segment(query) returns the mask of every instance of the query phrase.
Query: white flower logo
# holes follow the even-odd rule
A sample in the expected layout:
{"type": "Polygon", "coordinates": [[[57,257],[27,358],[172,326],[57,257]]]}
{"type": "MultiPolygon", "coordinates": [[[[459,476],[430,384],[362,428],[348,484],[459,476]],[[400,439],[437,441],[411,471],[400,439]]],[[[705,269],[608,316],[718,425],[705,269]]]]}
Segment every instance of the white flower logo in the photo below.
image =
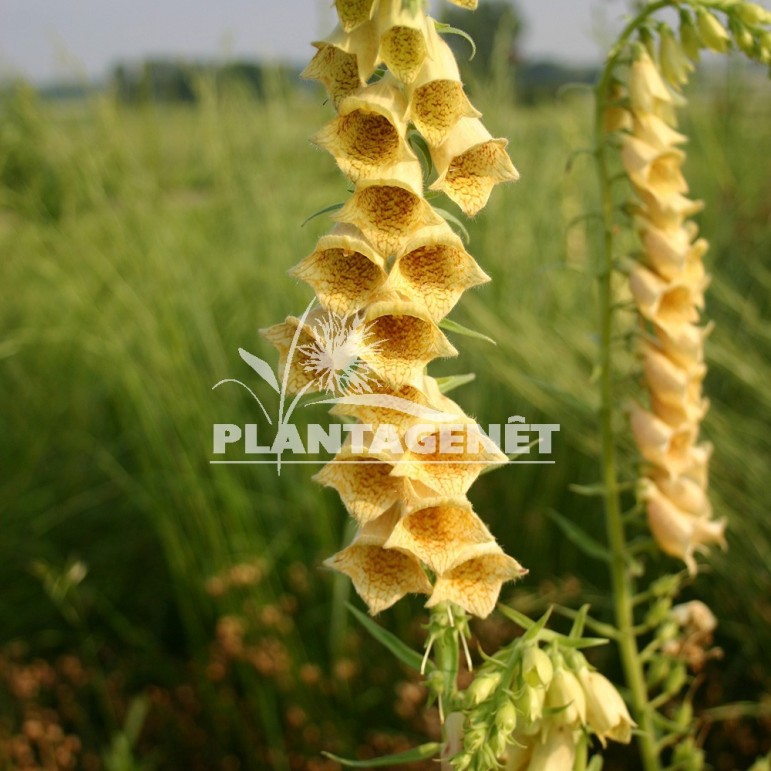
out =
{"type": "Polygon", "coordinates": [[[381,340],[372,340],[371,325],[367,325],[361,315],[341,316],[330,312],[315,321],[313,328],[315,341],[297,349],[306,356],[305,371],[313,374],[319,389],[334,395],[340,395],[370,393],[376,381],[376,376],[366,359],[377,354],[382,344],[381,340]]]}

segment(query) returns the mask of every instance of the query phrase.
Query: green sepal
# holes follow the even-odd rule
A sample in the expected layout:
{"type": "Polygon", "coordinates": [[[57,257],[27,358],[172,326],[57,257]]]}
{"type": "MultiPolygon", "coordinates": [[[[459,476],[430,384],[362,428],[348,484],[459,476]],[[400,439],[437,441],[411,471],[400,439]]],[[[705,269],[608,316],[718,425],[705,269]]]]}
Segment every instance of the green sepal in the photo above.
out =
{"type": "Polygon", "coordinates": [[[466,227],[462,221],[456,216],[447,210],[433,206],[433,210],[437,213],[451,226],[455,229],[457,233],[465,244],[470,243],[470,236],[466,227]]]}
{"type": "Polygon", "coordinates": [[[435,21],[436,30],[441,34],[453,34],[462,37],[469,42],[472,48],[472,52],[469,61],[473,60],[476,54],[477,50],[475,42],[471,36],[466,32],[460,29],[445,23],[435,21]]]}
{"type": "Polygon", "coordinates": [[[557,512],[553,510],[547,510],[546,515],[556,523],[566,537],[583,552],[588,556],[602,561],[611,562],[611,556],[608,550],[602,545],[587,534],[578,526],[570,520],[557,512]]]}
{"type": "Polygon", "coordinates": [[[436,378],[437,384],[441,393],[444,394],[448,393],[455,389],[475,380],[476,376],[475,373],[465,373],[465,374],[445,376],[436,378]]]}
{"type": "Polygon", "coordinates": [[[321,752],[324,756],[339,763],[345,767],[366,769],[399,765],[429,759],[437,755],[441,750],[443,744],[436,742],[430,742],[403,752],[374,759],[357,761],[343,758],[328,752],[321,752]]]}
{"type": "Polygon", "coordinates": [[[441,329],[458,334],[474,338],[483,340],[497,346],[497,342],[492,338],[485,334],[469,328],[454,321],[448,318],[445,318],[440,321],[438,325],[441,329]]]}
{"type": "Polygon", "coordinates": [[[342,203],[336,203],[321,209],[310,215],[302,222],[301,227],[303,227],[309,222],[317,217],[330,212],[338,210],[342,208],[344,204],[342,203]]]}
{"type": "MultiPolygon", "coordinates": [[[[399,659],[404,664],[419,672],[422,665],[422,656],[410,648],[397,637],[374,621],[362,612],[349,603],[346,603],[348,608],[354,616],[370,634],[399,659]]],[[[430,661],[427,666],[427,670],[433,669],[433,665],[430,661]]]]}

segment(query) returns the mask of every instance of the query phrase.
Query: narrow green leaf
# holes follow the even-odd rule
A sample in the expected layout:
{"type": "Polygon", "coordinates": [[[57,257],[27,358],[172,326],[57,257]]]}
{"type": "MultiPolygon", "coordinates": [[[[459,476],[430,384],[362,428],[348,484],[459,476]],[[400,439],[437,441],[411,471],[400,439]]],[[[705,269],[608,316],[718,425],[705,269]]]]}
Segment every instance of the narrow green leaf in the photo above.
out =
{"type": "Polygon", "coordinates": [[[467,374],[445,376],[436,378],[439,389],[442,394],[448,393],[455,389],[473,381],[477,376],[473,373],[465,373],[467,374]]]}
{"type": "Polygon", "coordinates": [[[497,607],[500,612],[508,619],[522,628],[529,631],[535,624],[530,618],[510,607],[499,603],[497,607]]]}
{"type": "Polygon", "coordinates": [[[557,635],[559,643],[562,647],[577,649],[583,649],[603,646],[608,644],[609,640],[605,638],[572,638],[561,635],[557,635]]]}
{"type": "MultiPolygon", "coordinates": [[[[370,634],[395,655],[401,662],[419,672],[422,664],[422,656],[410,648],[397,637],[352,605],[347,603],[348,608],[354,616],[370,634]]],[[[429,663],[429,668],[433,666],[429,663]]]]}
{"type": "Polygon", "coordinates": [[[590,606],[588,603],[581,606],[574,619],[569,636],[574,639],[580,638],[583,633],[590,606]]]}
{"type": "Polygon", "coordinates": [[[598,482],[589,485],[569,484],[568,487],[571,491],[579,495],[590,497],[600,497],[604,496],[607,489],[606,485],[602,482],[598,482]]]}
{"type": "Polygon", "coordinates": [[[588,556],[592,557],[601,561],[610,562],[611,556],[606,548],[587,534],[578,526],[570,520],[552,509],[546,512],[546,513],[559,527],[567,538],[588,556]]]}
{"type": "Polygon", "coordinates": [[[419,132],[413,130],[409,132],[408,137],[410,144],[416,152],[420,158],[421,164],[423,171],[424,184],[427,185],[434,168],[428,144],[419,132]]]}
{"type": "Polygon", "coordinates": [[[433,742],[421,745],[410,750],[392,755],[374,759],[358,761],[343,758],[328,752],[321,752],[324,756],[337,762],[346,767],[367,769],[400,765],[432,758],[440,752],[442,747],[441,743],[433,742]]]}
{"type": "Polygon", "coordinates": [[[540,619],[532,625],[530,629],[528,629],[523,637],[523,641],[535,641],[544,629],[554,609],[550,606],[540,619]]]}
{"type": "Polygon", "coordinates": [[[469,62],[474,59],[477,50],[475,42],[469,34],[463,30],[454,27],[448,24],[435,21],[435,27],[440,34],[453,34],[462,37],[470,43],[472,50],[472,52],[469,58],[469,62]]]}
{"type": "Polygon", "coordinates": [[[309,216],[302,222],[301,227],[303,227],[309,222],[315,218],[324,214],[341,209],[344,205],[342,202],[340,203],[333,204],[326,207],[317,211],[309,216]]]}
{"type": "Polygon", "coordinates": [[[452,213],[439,207],[433,206],[433,210],[445,219],[445,221],[455,229],[462,240],[467,245],[470,241],[470,236],[467,229],[462,221],[452,213]]]}
{"type": "Polygon", "coordinates": [[[446,318],[439,322],[440,328],[458,334],[474,338],[483,340],[497,346],[496,340],[482,333],[464,326],[450,319],[446,318]]]}

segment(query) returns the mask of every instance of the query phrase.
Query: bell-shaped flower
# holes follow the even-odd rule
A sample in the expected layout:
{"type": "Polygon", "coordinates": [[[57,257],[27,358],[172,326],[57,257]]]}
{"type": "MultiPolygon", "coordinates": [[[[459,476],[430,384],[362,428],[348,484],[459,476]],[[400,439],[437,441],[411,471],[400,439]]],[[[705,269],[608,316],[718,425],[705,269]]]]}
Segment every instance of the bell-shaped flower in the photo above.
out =
{"type": "Polygon", "coordinates": [[[448,0],[453,4],[459,7],[469,10],[475,10],[478,6],[478,0],[448,0]]]}
{"type": "Polygon", "coordinates": [[[704,239],[693,240],[695,227],[691,228],[685,227],[665,230],[654,226],[643,217],[638,217],[636,223],[645,251],[647,262],[659,275],[668,280],[682,279],[687,282],[696,284],[704,280],[705,274],[702,259],[708,248],[708,242],[704,239]]]}
{"type": "Polygon", "coordinates": [[[681,401],[665,401],[655,393],[651,393],[651,405],[654,415],[668,425],[676,429],[689,426],[697,426],[708,412],[710,404],[709,399],[701,397],[701,393],[699,387],[693,387],[681,401]]]}
{"type": "Polygon", "coordinates": [[[548,729],[540,742],[536,742],[526,771],[572,771],[575,763],[578,733],[570,728],[550,723],[548,729]]]}
{"type": "Polygon", "coordinates": [[[682,46],[675,37],[673,33],[666,25],[659,30],[660,39],[659,58],[662,75],[671,85],[678,89],[688,81],[690,72],[694,71],[694,65],[684,51],[682,46]]]}
{"type": "Polygon", "coordinates": [[[403,117],[406,106],[398,84],[392,78],[386,77],[343,98],[338,105],[339,116],[328,124],[310,140],[332,154],[342,172],[355,182],[364,177],[389,177],[392,173],[392,168],[403,162],[417,162],[417,158],[405,139],[407,127],[403,117]]]}
{"type": "Polygon", "coordinates": [[[360,231],[351,225],[337,224],[330,233],[320,238],[313,252],[290,271],[292,275],[308,283],[314,290],[319,301],[323,307],[340,316],[353,313],[369,303],[386,282],[387,276],[383,259],[364,238],[360,231]]]}
{"type": "Polygon", "coordinates": [[[335,5],[341,26],[345,32],[350,32],[366,22],[372,19],[377,4],[377,0],[335,0],[335,5]]]}
{"type": "Polygon", "coordinates": [[[509,141],[502,138],[494,139],[478,118],[461,118],[449,132],[445,141],[437,147],[430,148],[433,162],[438,174],[437,180],[431,185],[431,189],[444,192],[469,216],[475,215],[486,205],[493,188],[498,183],[517,180],[519,175],[505,149],[509,141]]]}
{"type": "Polygon", "coordinates": [[[587,710],[586,697],[580,682],[574,673],[563,666],[558,665],[555,669],[553,676],[546,694],[545,707],[555,711],[549,718],[549,722],[559,726],[578,727],[586,723],[587,710]]]}
{"type": "Polygon", "coordinates": [[[657,400],[669,404],[677,405],[686,404],[700,404],[702,400],[701,385],[707,370],[706,365],[702,363],[695,364],[687,368],[679,366],[652,344],[648,343],[643,346],[643,357],[645,374],[648,387],[657,400]]]}
{"type": "Polygon", "coordinates": [[[644,459],[667,472],[671,476],[675,477],[687,471],[693,465],[693,451],[698,433],[698,425],[686,423],[673,427],[654,414],[633,403],[630,414],[631,426],[635,441],[644,459]]]}
{"type": "Polygon", "coordinates": [[[630,742],[633,729],[636,725],[629,713],[627,706],[615,687],[609,680],[597,671],[593,671],[586,667],[582,667],[578,672],[578,678],[584,690],[586,701],[586,718],[589,726],[605,746],[608,739],[625,744],[630,742]]]}
{"type": "Polygon", "coordinates": [[[636,191],[641,203],[641,212],[654,226],[664,229],[673,229],[683,227],[686,220],[703,209],[703,202],[699,200],[693,200],[680,193],[670,193],[664,196],[655,194],[644,188],[637,187],[636,191]]]}
{"type": "Polygon", "coordinates": [[[410,502],[420,496],[415,486],[408,479],[391,475],[394,459],[389,453],[356,453],[347,445],[341,449],[332,461],[327,464],[313,477],[314,481],[336,490],[350,515],[361,525],[374,521],[398,503],[410,502]]]}
{"type": "Polygon", "coordinates": [[[406,477],[434,491],[435,495],[450,497],[463,496],[482,472],[506,463],[508,459],[492,441],[482,433],[478,425],[471,419],[467,417],[457,423],[436,425],[427,424],[415,426],[413,434],[406,437],[407,450],[394,465],[393,475],[406,477]]]}
{"type": "Polygon", "coordinates": [[[667,108],[673,103],[673,97],[660,75],[657,68],[644,48],[640,47],[630,68],[629,85],[630,99],[632,110],[637,114],[653,113],[659,116],[667,112],[667,108]]]}
{"type": "Polygon", "coordinates": [[[677,145],[687,142],[687,136],[677,131],[658,115],[651,113],[640,113],[635,115],[631,127],[631,134],[641,141],[657,149],[664,151],[670,150],[677,145]]]}
{"type": "Polygon", "coordinates": [[[349,34],[339,27],[326,39],[312,43],[318,50],[309,64],[302,72],[300,77],[320,81],[325,87],[333,103],[336,107],[342,99],[362,87],[374,72],[377,60],[378,41],[376,28],[373,22],[366,22],[349,34]]]}
{"type": "Polygon", "coordinates": [[[406,241],[401,251],[397,256],[388,278],[387,287],[408,297],[414,301],[424,305],[432,319],[438,322],[452,309],[466,289],[488,282],[490,278],[465,249],[461,240],[446,223],[422,229],[406,241]]]}
{"type": "Polygon", "coordinates": [[[400,0],[380,0],[377,25],[380,42],[378,59],[383,62],[394,76],[404,83],[409,84],[415,79],[429,53],[428,46],[428,27],[434,23],[420,8],[414,15],[408,5],[400,0]]]}
{"type": "Polygon", "coordinates": [[[668,281],[639,264],[635,264],[630,271],[630,287],[639,311],[643,317],[666,329],[698,321],[699,317],[698,309],[704,307],[704,290],[708,283],[706,279],[695,285],[678,280],[668,281]]]}
{"type": "Polygon", "coordinates": [[[458,352],[423,308],[413,303],[388,298],[372,303],[367,309],[365,318],[372,337],[379,342],[376,350],[364,353],[361,358],[377,376],[388,385],[395,388],[414,381],[428,363],[438,357],[456,356],[458,352]]]}
{"type": "Polygon", "coordinates": [[[464,558],[469,546],[495,541],[482,521],[474,512],[470,502],[464,498],[430,498],[417,501],[404,511],[388,539],[385,547],[403,550],[413,555],[437,574],[443,574],[464,558]]]}
{"type": "Polygon", "coordinates": [[[407,117],[431,146],[436,146],[445,141],[449,132],[462,117],[480,117],[481,113],[473,107],[464,90],[456,60],[451,48],[441,38],[433,25],[429,25],[428,31],[431,54],[425,61],[420,71],[408,90],[409,98],[407,117]]]}
{"type": "Polygon", "coordinates": [[[333,217],[337,221],[351,224],[359,228],[367,240],[371,242],[377,251],[386,258],[402,250],[406,241],[420,229],[429,226],[442,224],[444,220],[432,208],[422,196],[422,171],[419,161],[402,162],[388,169],[389,177],[361,179],[358,183],[355,192],[333,217]]]}
{"type": "Polygon", "coordinates": [[[666,474],[653,472],[650,477],[662,494],[681,510],[695,516],[709,519],[712,515],[712,507],[704,486],[692,478],[684,475],[676,477],[670,477],[666,474]]]}
{"type": "Polygon", "coordinates": [[[662,350],[668,357],[681,366],[688,368],[704,360],[704,342],[714,328],[714,322],[710,322],[704,326],[698,326],[693,324],[671,325],[657,328],[657,338],[662,350]]]}
{"type": "Polygon", "coordinates": [[[638,188],[646,191],[661,201],[665,201],[673,195],[687,192],[688,187],[680,169],[686,154],[675,148],[662,150],[639,139],[632,135],[626,135],[624,140],[621,152],[622,162],[633,184],[638,188]]]}
{"type": "Polygon", "coordinates": [[[681,559],[685,562],[690,574],[695,575],[698,569],[693,555],[697,552],[706,552],[708,545],[715,543],[725,547],[724,533],[726,524],[725,520],[714,520],[690,514],[682,510],[663,494],[655,484],[648,480],[643,480],[640,495],[646,504],[648,523],[651,531],[658,545],[666,554],[681,559]]]}
{"type": "Polygon", "coordinates": [[[465,560],[457,564],[444,574],[438,576],[426,607],[433,607],[442,602],[453,602],[471,614],[483,618],[487,617],[495,607],[503,583],[523,576],[528,572],[514,559],[505,554],[495,542],[489,542],[470,547],[465,560]]]}
{"type": "Polygon", "coordinates": [[[389,607],[408,593],[430,594],[432,586],[416,558],[397,550],[384,548],[389,524],[392,519],[389,512],[382,517],[390,522],[381,523],[376,521],[364,527],[349,546],[326,560],[323,565],[350,576],[357,592],[368,606],[371,614],[376,614],[389,607]]]}

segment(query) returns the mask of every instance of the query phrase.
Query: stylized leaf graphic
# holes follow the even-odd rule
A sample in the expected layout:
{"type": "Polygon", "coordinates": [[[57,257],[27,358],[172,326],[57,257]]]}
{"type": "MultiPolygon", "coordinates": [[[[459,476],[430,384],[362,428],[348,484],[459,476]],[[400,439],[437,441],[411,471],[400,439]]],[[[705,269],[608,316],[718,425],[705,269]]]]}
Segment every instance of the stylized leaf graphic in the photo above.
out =
{"type": "Polygon", "coordinates": [[[239,348],[238,350],[241,357],[256,373],[278,393],[280,390],[276,376],[268,363],[243,349],[239,348]]]}
{"type": "Polygon", "coordinates": [[[241,381],[236,379],[223,379],[214,385],[211,390],[214,390],[226,383],[234,383],[239,385],[249,392],[261,409],[268,423],[272,426],[272,421],[267,411],[262,403],[252,389],[241,381]]]}

